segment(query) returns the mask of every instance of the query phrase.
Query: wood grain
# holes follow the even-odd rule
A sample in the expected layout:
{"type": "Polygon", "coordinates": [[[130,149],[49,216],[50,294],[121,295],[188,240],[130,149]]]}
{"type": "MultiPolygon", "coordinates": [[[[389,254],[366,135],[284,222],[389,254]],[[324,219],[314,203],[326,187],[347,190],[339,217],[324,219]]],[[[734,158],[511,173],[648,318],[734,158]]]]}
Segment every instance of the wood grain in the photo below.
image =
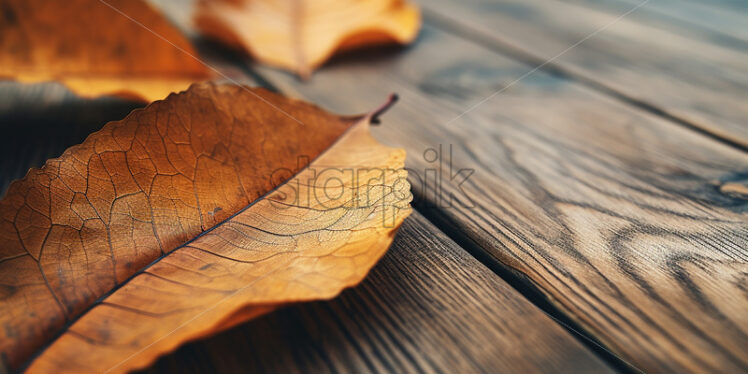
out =
{"type": "MultiPolygon", "coordinates": [[[[704,42],[719,44],[727,47],[745,51],[748,40],[748,16],[745,11],[747,10],[745,3],[715,0],[707,2],[688,0],[658,0],[649,2],[627,18],[673,32],[684,34],[690,37],[701,38],[704,42]]],[[[589,7],[603,10],[615,14],[623,14],[642,1],[632,0],[603,0],[599,1],[583,0],[561,0],[570,3],[582,4],[589,7]]]]}
{"type": "MultiPolygon", "coordinates": [[[[445,123],[531,69],[430,27],[414,48],[403,51],[390,50],[334,60],[306,86],[281,73],[265,69],[261,72],[278,86],[342,111],[365,111],[393,89],[405,99],[386,119],[396,123],[377,130],[378,136],[391,144],[406,145],[411,155],[442,145],[454,144],[454,165],[477,169],[463,186],[473,204],[427,209],[439,205],[438,196],[453,194],[456,200],[466,202],[461,192],[446,180],[439,192],[421,182],[419,195],[430,217],[466,243],[471,243],[526,276],[568,314],[617,353],[644,371],[746,371],[746,361],[746,280],[746,156],[657,117],[564,80],[536,72],[457,121],[445,123]]],[[[405,321],[420,327],[412,333],[428,332],[423,340],[411,340],[388,329],[366,329],[366,343],[350,346],[341,344],[370,324],[336,318],[337,310],[369,310],[369,302],[350,295],[356,290],[343,294],[344,305],[320,303],[307,308],[286,309],[278,315],[183,350],[182,354],[161,362],[156,368],[185,370],[217,367],[236,372],[239,364],[284,371],[290,367],[371,368],[412,367],[408,358],[423,352],[416,347],[454,348],[423,319],[405,321]],[[269,326],[281,331],[288,341],[276,342],[262,332],[269,326]],[[266,349],[275,355],[247,361],[247,352],[266,349]],[[297,326],[311,331],[286,354],[276,353],[301,338],[297,326]],[[328,322],[317,330],[308,318],[310,312],[328,322]],[[404,343],[409,356],[399,353],[404,343]]],[[[396,295],[393,319],[412,313],[397,303],[414,298],[421,286],[399,293],[406,280],[397,282],[380,296],[396,295]]],[[[564,36],[563,28],[550,35],[520,28],[527,36],[539,35],[538,46],[564,36]]],[[[419,171],[435,165],[416,157],[410,166],[419,171]]],[[[487,339],[474,346],[483,349],[507,343],[487,339]]],[[[434,231],[418,229],[427,246],[434,231]]],[[[467,319],[450,318],[461,332],[467,319]]],[[[641,96],[651,92],[652,84],[640,84],[641,96]]],[[[394,274],[376,272],[372,275],[386,281],[394,274]]],[[[733,102],[727,101],[725,113],[735,113],[733,102]]],[[[442,275],[437,264],[423,269],[442,275]]],[[[523,13],[529,7],[515,4],[513,11],[523,13]]],[[[726,92],[735,92],[733,84],[722,82],[726,92]]],[[[569,20],[569,24],[585,25],[583,18],[569,20]]],[[[626,45],[610,43],[610,48],[627,49],[626,45]]],[[[537,18],[555,23],[562,17],[537,18]]],[[[482,36],[479,42],[497,49],[482,36]]],[[[468,290],[479,286],[463,282],[468,290]]],[[[503,289],[489,281],[490,289],[503,289]]],[[[695,94],[678,90],[678,96],[695,94]]],[[[434,286],[429,296],[442,289],[434,286]]],[[[709,108],[722,109],[717,102],[709,108]]]]}
{"type": "Polygon", "coordinates": [[[435,228],[418,213],[414,213],[403,225],[391,249],[363,282],[334,300],[286,308],[217,336],[185,346],[173,354],[160,359],[147,373],[172,372],[188,373],[211,372],[231,373],[248,372],[291,373],[320,372],[486,372],[601,373],[611,371],[603,363],[499,278],[435,228]]]}
{"type": "Polygon", "coordinates": [[[457,33],[470,36],[496,48],[526,59],[536,66],[548,62],[543,68],[558,69],[589,85],[645,107],[654,112],[676,118],[684,123],[743,148],[748,148],[748,127],[745,120],[748,115],[748,105],[743,98],[748,94],[748,70],[745,63],[748,53],[743,44],[728,46],[637,21],[633,15],[621,17],[626,11],[632,10],[634,6],[620,13],[551,0],[512,0],[501,2],[486,0],[474,0],[458,3],[446,0],[433,0],[424,4],[426,17],[437,21],[457,33]]]}
{"type": "MultiPolygon", "coordinates": [[[[392,50],[358,58],[341,59],[319,71],[308,84],[299,84],[287,75],[263,68],[264,76],[286,92],[293,92],[333,109],[364,107],[386,91],[401,92],[402,104],[388,114],[388,124],[375,133],[387,143],[405,147],[411,155],[422,155],[429,149],[444,148],[444,169],[452,160],[452,175],[447,168],[441,188],[413,177],[414,192],[428,208],[427,214],[506,266],[523,274],[564,312],[623,359],[642,371],[744,371],[748,365],[748,331],[746,281],[748,255],[747,196],[737,191],[747,183],[748,154],[569,81],[535,72],[456,120],[451,120],[528,72],[532,68],[427,26],[416,46],[396,55],[392,50]],[[461,167],[475,170],[461,186],[462,176],[449,180],[461,167]],[[448,157],[448,146],[453,145],[453,157],[448,157]]],[[[410,158],[411,176],[440,166],[431,155],[410,158]]]]}

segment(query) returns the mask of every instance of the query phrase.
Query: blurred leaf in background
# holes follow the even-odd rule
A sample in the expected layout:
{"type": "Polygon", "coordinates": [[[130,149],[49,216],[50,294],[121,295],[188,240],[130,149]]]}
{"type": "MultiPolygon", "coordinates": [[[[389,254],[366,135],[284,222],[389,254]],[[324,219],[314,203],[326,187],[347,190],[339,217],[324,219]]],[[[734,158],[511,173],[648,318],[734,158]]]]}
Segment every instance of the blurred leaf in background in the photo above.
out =
{"type": "Polygon", "coordinates": [[[396,43],[407,44],[413,41],[417,35],[421,22],[419,9],[414,5],[401,0],[353,0],[341,1],[327,0],[305,1],[281,0],[198,0],[194,22],[202,33],[229,45],[246,51],[261,62],[293,71],[306,78],[337,51],[367,46],[396,43]]]}
{"type": "Polygon", "coordinates": [[[210,78],[205,66],[195,58],[196,52],[184,35],[167,21],[157,10],[143,0],[78,0],[56,1],[32,0],[0,0],[0,77],[25,82],[59,81],[81,96],[90,97],[112,94],[149,102],[166,97],[169,93],[184,90],[193,82],[210,78]]]}

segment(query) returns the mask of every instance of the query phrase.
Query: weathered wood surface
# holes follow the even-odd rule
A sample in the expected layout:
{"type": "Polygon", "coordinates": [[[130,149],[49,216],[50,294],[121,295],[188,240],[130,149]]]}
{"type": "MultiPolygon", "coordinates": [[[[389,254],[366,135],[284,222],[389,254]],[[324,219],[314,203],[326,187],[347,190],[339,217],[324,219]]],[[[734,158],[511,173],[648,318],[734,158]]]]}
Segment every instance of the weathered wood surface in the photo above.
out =
{"type": "MultiPolygon", "coordinates": [[[[722,44],[729,48],[735,48],[745,51],[748,40],[748,3],[740,0],[734,1],[666,0],[650,0],[647,4],[631,14],[626,18],[678,33],[684,33],[690,37],[702,38],[704,42],[722,44]]],[[[625,13],[644,0],[561,0],[565,2],[583,4],[589,7],[603,10],[619,15],[625,13]]]]}
{"type": "Polygon", "coordinates": [[[416,45],[405,51],[389,51],[357,58],[342,58],[322,69],[307,84],[277,70],[261,68],[263,75],[283,91],[310,99],[334,110],[364,110],[391,91],[400,92],[403,101],[388,114],[387,123],[375,132],[384,142],[407,148],[411,169],[422,174],[437,166],[423,156],[426,149],[453,146],[452,175],[460,168],[472,168],[476,172],[460,187],[446,177],[441,191],[419,188],[419,180],[412,180],[417,195],[439,207],[426,211],[428,215],[509,267],[523,274],[561,309],[622,358],[644,372],[745,371],[748,367],[748,295],[744,292],[748,267],[748,240],[746,180],[748,154],[693,131],[569,81],[537,71],[455,121],[450,120],[532,69],[477,45],[427,26],[416,45]],[[441,198],[452,195],[455,201],[445,207],[441,198]]]}
{"type": "MultiPolygon", "coordinates": [[[[688,129],[692,124],[745,148],[745,51],[733,43],[744,39],[739,1],[700,3],[689,0],[681,13],[664,15],[671,1],[635,12],[546,66],[560,69],[594,89],[539,72],[525,78],[457,120],[451,119],[533,69],[495,52],[508,50],[514,58],[531,62],[551,57],[615,19],[616,0],[593,5],[582,0],[569,4],[535,0],[465,9],[478,1],[448,3],[434,0],[427,3],[427,18],[460,38],[428,26],[414,47],[336,59],[306,83],[272,69],[260,68],[261,76],[282,89],[339,111],[364,112],[395,90],[404,99],[387,115],[385,125],[375,131],[381,140],[408,148],[411,168],[420,173],[438,166],[423,159],[425,149],[453,146],[454,169],[472,168],[475,172],[462,186],[467,198],[447,176],[441,191],[414,179],[422,211],[463,244],[515,270],[545,294],[563,312],[633,366],[647,372],[680,371],[748,371],[748,297],[745,286],[748,275],[748,155],[688,129]],[[679,125],[649,112],[658,108],[683,120],[679,125]],[[646,110],[619,100],[622,95],[652,106],[646,110]],[[439,205],[439,196],[454,196],[454,205],[439,205]]],[[[159,362],[152,370],[220,371],[293,371],[318,368],[327,371],[439,370],[443,365],[496,366],[510,371],[603,370],[578,343],[537,317],[537,329],[520,319],[521,331],[501,317],[524,310],[525,300],[419,218],[405,227],[393,250],[363,285],[330,302],[290,308],[205,341],[194,343],[159,362]],[[527,355],[537,353],[534,347],[518,353],[515,345],[501,352],[491,350],[509,344],[516,331],[537,337],[550,331],[569,363],[545,349],[531,362],[527,355]],[[390,308],[372,313],[373,300],[392,300],[390,308]],[[422,278],[393,281],[389,277],[421,271],[422,278]],[[480,322],[501,333],[502,339],[493,339],[480,322]],[[446,255],[428,251],[436,240],[446,255]],[[263,352],[253,360],[247,352],[263,352]],[[416,326],[403,332],[395,326],[416,326]]],[[[2,95],[0,125],[44,124],[14,132],[3,141],[0,187],[76,143],[109,120],[122,118],[133,104],[107,100],[49,105],[39,114],[32,99],[20,116],[12,111],[19,105],[2,95]],[[71,131],[49,131],[54,124],[71,131]]],[[[181,0],[176,7],[184,21],[189,14],[181,0]]],[[[55,90],[45,88],[33,94],[45,97],[55,90]]]]}
{"type": "Polygon", "coordinates": [[[161,358],[148,372],[219,372],[223,373],[254,372],[294,373],[313,372],[505,372],[510,373],[529,372],[590,373],[607,372],[611,370],[558,325],[523,298],[490,270],[469,255],[415,211],[401,229],[391,250],[372,271],[363,283],[331,301],[290,307],[211,338],[188,345],[171,355],[161,358]]]}
{"type": "Polygon", "coordinates": [[[552,58],[543,68],[557,68],[589,84],[638,102],[654,111],[660,111],[678,118],[686,123],[744,148],[748,147],[748,101],[744,100],[748,93],[748,53],[744,44],[727,46],[689,35],[684,35],[636,20],[634,15],[640,8],[625,16],[635,5],[622,12],[587,7],[551,0],[510,0],[499,2],[488,0],[469,0],[462,2],[446,0],[430,0],[423,5],[428,9],[427,17],[449,27],[454,32],[466,35],[503,50],[512,50],[538,66],[552,58]]]}

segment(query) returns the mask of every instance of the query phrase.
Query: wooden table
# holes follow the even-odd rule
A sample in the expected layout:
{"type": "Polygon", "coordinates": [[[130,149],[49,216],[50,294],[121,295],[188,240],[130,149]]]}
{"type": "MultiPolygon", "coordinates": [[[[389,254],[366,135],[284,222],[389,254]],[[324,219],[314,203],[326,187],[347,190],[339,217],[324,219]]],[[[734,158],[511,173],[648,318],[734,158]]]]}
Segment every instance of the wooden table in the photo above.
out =
{"type": "MultiPolygon", "coordinates": [[[[202,57],[236,81],[267,87],[345,113],[367,112],[393,91],[402,97],[374,133],[382,142],[407,148],[417,209],[402,228],[391,250],[363,283],[333,300],[289,307],[210,338],[185,345],[150,368],[149,372],[610,372],[748,372],[748,5],[739,1],[655,0],[504,0],[424,1],[425,24],[418,40],[410,47],[382,49],[337,57],[304,83],[284,72],[256,65],[245,58],[203,46],[202,57]],[[425,177],[429,171],[442,170],[440,184],[425,177]]],[[[55,83],[29,86],[0,82],[0,124],[5,132],[0,149],[1,188],[111,120],[119,119],[140,104],[111,98],[83,101],[55,83]]],[[[182,27],[188,28],[189,1],[157,1],[182,27]]]]}

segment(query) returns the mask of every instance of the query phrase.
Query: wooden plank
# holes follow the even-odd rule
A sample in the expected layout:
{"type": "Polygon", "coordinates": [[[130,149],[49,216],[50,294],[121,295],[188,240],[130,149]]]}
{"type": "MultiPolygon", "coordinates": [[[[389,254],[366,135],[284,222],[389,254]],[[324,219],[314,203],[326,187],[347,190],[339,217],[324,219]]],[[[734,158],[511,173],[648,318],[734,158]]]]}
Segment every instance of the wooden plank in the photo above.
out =
{"type": "Polygon", "coordinates": [[[489,270],[440,232],[415,211],[402,227],[394,245],[363,283],[331,301],[299,305],[287,308],[214,337],[187,345],[171,355],[162,358],[147,372],[275,372],[279,373],[332,372],[605,372],[612,371],[566,332],[489,270]]]}
{"type": "Polygon", "coordinates": [[[386,124],[374,131],[381,141],[407,148],[409,168],[423,176],[438,165],[429,149],[443,148],[445,165],[451,158],[453,168],[436,192],[432,181],[424,185],[412,177],[415,195],[436,208],[425,212],[464,240],[526,277],[561,309],[622,358],[645,372],[734,372],[748,369],[748,297],[744,291],[748,266],[747,184],[748,154],[572,82],[537,71],[455,120],[451,120],[532,69],[484,48],[427,26],[412,48],[340,58],[318,71],[309,82],[300,82],[289,74],[262,67],[261,73],[283,91],[309,99],[334,110],[369,111],[391,91],[400,92],[402,100],[386,116],[386,124]],[[461,168],[472,168],[475,172],[460,186],[464,175],[448,180],[461,168]],[[447,157],[449,145],[453,146],[453,157],[447,157]]]}
{"type": "Polygon", "coordinates": [[[537,66],[545,62],[544,68],[559,69],[585,83],[650,109],[681,120],[685,124],[699,129],[745,149],[748,148],[748,102],[744,99],[748,94],[748,51],[743,47],[730,47],[666,30],[634,20],[632,15],[624,16],[625,12],[618,13],[583,7],[554,0],[508,0],[500,2],[489,0],[470,0],[460,3],[447,0],[431,0],[426,3],[428,18],[457,33],[481,39],[484,43],[519,56],[537,66]]]}
{"type": "MultiPolygon", "coordinates": [[[[745,51],[748,40],[748,7],[744,1],[740,10],[738,3],[732,4],[728,2],[718,1],[664,0],[651,0],[646,4],[627,18],[653,26],[679,33],[685,33],[691,37],[702,37],[705,42],[722,44],[730,48],[737,48],[745,51]]],[[[588,7],[600,9],[618,15],[623,14],[643,0],[603,0],[599,1],[587,0],[561,0],[566,2],[581,4],[588,7]]]]}

